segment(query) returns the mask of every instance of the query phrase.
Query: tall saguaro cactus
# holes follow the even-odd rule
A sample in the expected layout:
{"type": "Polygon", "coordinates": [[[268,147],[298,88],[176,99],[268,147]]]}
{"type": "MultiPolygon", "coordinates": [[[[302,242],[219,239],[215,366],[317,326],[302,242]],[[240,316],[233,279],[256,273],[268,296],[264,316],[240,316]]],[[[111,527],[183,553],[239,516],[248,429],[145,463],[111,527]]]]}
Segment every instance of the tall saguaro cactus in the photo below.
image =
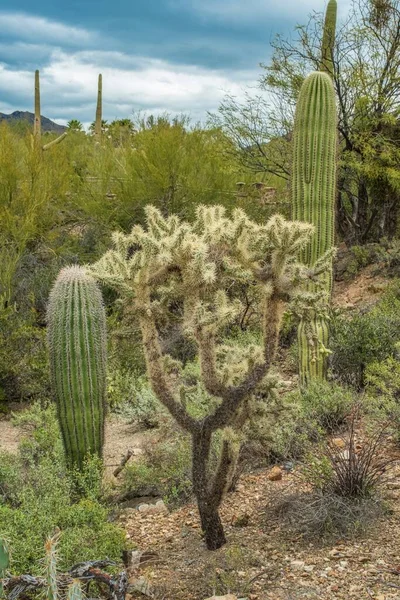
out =
{"type": "Polygon", "coordinates": [[[102,76],[103,75],[99,74],[98,79],[98,86],[97,105],[96,110],[95,131],[95,135],[98,141],[100,141],[102,132],[102,76]]]}
{"type": "Polygon", "coordinates": [[[40,142],[41,134],[41,119],[40,96],[40,81],[39,70],[36,70],[35,73],[34,98],[34,131],[33,131],[35,139],[40,142]]]}
{"type": "MultiPolygon", "coordinates": [[[[35,75],[34,100],[34,127],[33,132],[34,138],[34,142],[39,148],[41,143],[41,119],[40,96],[40,77],[39,70],[35,70],[35,75]]],[[[49,149],[63,140],[67,135],[66,131],[58,137],[45,145],[40,149],[44,151],[49,149]]]]}
{"type": "Polygon", "coordinates": [[[326,72],[333,78],[334,70],[333,56],[336,30],[337,10],[337,0],[329,0],[326,12],[323,33],[320,70],[326,72]]]}
{"type": "MultiPolygon", "coordinates": [[[[302,86],[297,103],[293,136],[292,206],[294,219],[311,223],[315,226],[315,235],[303,254],[303,261],[311,267],[327,252],[334,247],[334,220],[336,189],[337,114],[336,109],[335,94],[331,77],[325,72],[313,72],[307,77],[302,86]]],[[[300,375],[301,382],[305,385],[311,378],[325,378],[327,365],[328,325],[325,318],[312,310],[307,319],[301,321],[298,332],[299,345],[300,375]]],[[[323,283],[326,292],[330,295],[332,288],[332,265],[324,276],[323,283]]],[[[315,283],[309,282],[309,291],[315,291],[315,283]]]]}
{"type": "Polygon", "coordinates": [[[62,269],[51,292],[48,307],[48,336],[52,379],[55,395],[59,422],[68,463],[82,468],[85,457],[88,453],[96,453],[101,457],[104,439],[105,398],[106,390],[106,319],[100,291],[94,279],[80,266],[71,266],[62,269]]]}

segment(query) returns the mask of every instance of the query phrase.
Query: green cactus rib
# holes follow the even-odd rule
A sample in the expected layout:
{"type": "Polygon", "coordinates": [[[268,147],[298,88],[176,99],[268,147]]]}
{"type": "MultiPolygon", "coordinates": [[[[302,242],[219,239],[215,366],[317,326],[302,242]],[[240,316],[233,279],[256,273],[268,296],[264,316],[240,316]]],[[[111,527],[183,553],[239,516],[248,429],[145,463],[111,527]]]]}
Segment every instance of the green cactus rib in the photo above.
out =
{"type": "MultiPolygon", "coordinates": [[[[312,267],[320,257],[333,248],[334,242],[334,223],[336,184],[337,118],[335,96],[332,80],[327,73],[315,72],[309,75],[303,83],[297,103],[293,136],[292,208],[294,219],[311,223],[315,226],[315,234],[311,242],[303,252],[302,260],[312,267]]],[[[300,378],[303,384],[313,377],[325,378],[327,365],[326,356],[326,349],[328,342],[328,328],[322,317],[313,314],[307,323],[303,322],[299,328],[300,378]]],[[[332,260],[330,266],[323,278],[324,289],[330,296],[332,288],[332,260]]],[[[315,284],[309,283],[309,291],[315,291],[315,284]]]]}
{"type": "Polygon", "coordinates": [[[105,399],[106,389],[106,319],[100,291],[94,279],[80,266],[73,266],[62,269],[50,294],[48,309],[48,335],[52,381],[56,399],[58,416],[68,463],[82,468],[84,460],[88,453],[94,453],[101,456],[104,440],[105,399]]]}
{"type": "Polygon", "coordinates": [[[99,74],[98,79],[98,86],[97,105],[96,110],[95,131],[95,136],[99,139],[101,138],[102,130],[102,76],[103,75],[99,74]]]}
{"type": "Polygon", "coordinates": [[[322,42],[321,59],[320,70],[327,73],[333,78],[334,71],[333,56],[336,30],[337,12],[337,0],[330,0],[327,7],[324,25],[322,42]]]}
{"type": "Polygon", "coordinates": [[[0,538],[0,598],[4,596],[4,592],[2,583],[2,579],[5,577],[7,568],[9,567],[9,553],[7,545],[4,539],[0,538]]]}

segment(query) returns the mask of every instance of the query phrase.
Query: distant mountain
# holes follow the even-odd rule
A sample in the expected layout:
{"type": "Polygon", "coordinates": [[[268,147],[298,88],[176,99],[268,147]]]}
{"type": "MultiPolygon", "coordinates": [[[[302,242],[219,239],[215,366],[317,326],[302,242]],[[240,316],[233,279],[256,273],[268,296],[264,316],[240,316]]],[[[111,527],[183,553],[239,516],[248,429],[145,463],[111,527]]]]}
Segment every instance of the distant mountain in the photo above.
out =
{"type": "MultiPolygon", "coordinates": [[[[26,111],[15,111],[8,115],[0,112],[0,122],[4,120],[8,122],[23,121],[28,121],[33,127],[34,119],[34,114],[30,112],[26,111]]],[[[59,125],[47,118],[41,115],[41,124],[42,132],[52,132],[61,134],[67,129],[65,126],[59,125]]]]}

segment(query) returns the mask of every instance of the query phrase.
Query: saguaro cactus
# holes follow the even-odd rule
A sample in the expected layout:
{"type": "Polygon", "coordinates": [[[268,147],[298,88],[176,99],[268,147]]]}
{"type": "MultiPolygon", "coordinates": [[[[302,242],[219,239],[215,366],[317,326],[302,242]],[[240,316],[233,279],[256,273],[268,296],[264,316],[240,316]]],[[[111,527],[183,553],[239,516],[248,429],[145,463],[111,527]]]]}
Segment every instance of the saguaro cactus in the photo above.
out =
{"type": "MultiPolygon", "coordinates": [[[[34,102],[34,127],[33,131],[34,137],[34,143],[40,147],[41,141],[41,119],[40,96],[40,77],[39,70],[36,70],[35,73],[34,102]]],[[[58,137],[45,145],[41,148],[44,151],[49,149],[63,140],[67,135],[66,131],[58,137]]]]}
{"type": "Polygon", "coordinates": [[[333,55],[335,39],[337,14],[337,0],[329,0],[326,12],[323,33],[320,70],[326,72],[332,77],[334,73],[333,55]]]}
{"type": "MultiPolygon", "coordinates": [[[[292,207],[294,219],[311,223],[315,226],[315,235],[303,254],[302,260],[311,267],[328,251],[332,249],[334,244],[334,217],[336,186],[337,119],[335,96],[332,80],[327,73],[314,72],[307,77],[302,86],[297,103],[293,136],[292,207]]],[[[326,357],[328,341],[328,326],[324,317],[312,310],[307,319],[303,319],[298,330],[300,362],[300,377],[303,384],[311,378],[325,378],[327,363],[326,357]]],[[[332,265],[324,276],[323,282],[326,292],[330,295],[332,287],[332,265]]],[[[315,291],[315,284],[310,282],[309,291],[315,291]]]]}
{"type": "Polygon", "coordinates": [[[34,98],[34,131],[33,131],[35,139],[36,140],[40,141],[41,135],[41,125],[40,92],[40,81],[39,70],[36,70],[35,73],[34,98]]]}
{"type": "Polygon", "coordinates": [[[0,538],[0,598],[4,596],[3,586],[2,583],[2,579],[5,577],[6,571],[9,566],[9,552],[5,541],[0,538]]]}
{"type": "Polygon", "coordinates": [[[96,110],[95,131],[95,135],[98,140],[102,139],[101,138],[102,130],[102,76],[103,75],[99,74],[98,79],[98,86],[97,105],[96,110]]]}
{"type": "Polygon", "coordinates": [[[68,463],[81,467],[87,453],[95,453],[101,456],[103,447],[106,385],[106,319],[100,291],[94,279],[80,266],[71,266],[62,269],[50,294],[48,309],[48,335],[52,381],[56,398],[58,417],[68,463]]]}

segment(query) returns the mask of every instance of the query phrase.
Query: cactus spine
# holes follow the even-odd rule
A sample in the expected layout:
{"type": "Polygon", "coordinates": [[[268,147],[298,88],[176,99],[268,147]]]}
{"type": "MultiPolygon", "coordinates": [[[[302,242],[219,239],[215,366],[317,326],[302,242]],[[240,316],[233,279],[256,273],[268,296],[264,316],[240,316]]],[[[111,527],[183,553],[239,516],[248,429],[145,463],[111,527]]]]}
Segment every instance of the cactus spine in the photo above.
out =
{"type": "Polygon", "coordinates": [[[68,463],[82,468],[85,457],[88,453],[102,454],[104,438],[105,398],[106,390],[106,323],[105,312],[100,291],[92,277],[80,266],[71,266],[62,269],[51,292],[48,307],[48,335],[52,381],[55,394],[59,422],[68,463]]]}
{"type": "Polygon", "coordinates": [[[2,581],[5,577],[7,568],[9,567],[9,552],[5,540],[0,538],[0,599],[4,596],[2,581]]]}
{"type": "MultiPolygon", "coordinates": [[[[336,187],[336,168],[337,122],[335,96],[332,80],[327,73],[314,72],[307,77],[302,86],[297,103],[293,136],[292,206],[294,219],[312,223],[315,227],[315,235],[301,258],[311,267],[315,265],[316,261],[328,251],[332,249],[334,244],[334,218],[336,187]]],[[[324,317],[318,315],[314,310],[301,321],[298,332],[299,348],[299,366],[301,383],[305,385],[311,378],[325,378],[327,369],[328,326],[324,317]]],[[[323,278],[324,289],[330,296],[332,288],[332,266],[323,278]]],[[[315,284],[310,282],[308,291],[315,291],[315,284]]]]}
{"type": "Polygon", "coordinates": [[[329,0],[326,12],[323,33],[320,70],[327,73],[333,78],[334,70],[333,56],[336,30],[337,10],[337,4],[336,0],[329,0]]]}
{"type": "Polygon", "coordinates": [[[95,131],[95,135],[98,141],[100,141],[102,132],[102,76],[103,75],[99,74],[98,79],[98,86],[97,105],[96,110],[95,131]]]}

